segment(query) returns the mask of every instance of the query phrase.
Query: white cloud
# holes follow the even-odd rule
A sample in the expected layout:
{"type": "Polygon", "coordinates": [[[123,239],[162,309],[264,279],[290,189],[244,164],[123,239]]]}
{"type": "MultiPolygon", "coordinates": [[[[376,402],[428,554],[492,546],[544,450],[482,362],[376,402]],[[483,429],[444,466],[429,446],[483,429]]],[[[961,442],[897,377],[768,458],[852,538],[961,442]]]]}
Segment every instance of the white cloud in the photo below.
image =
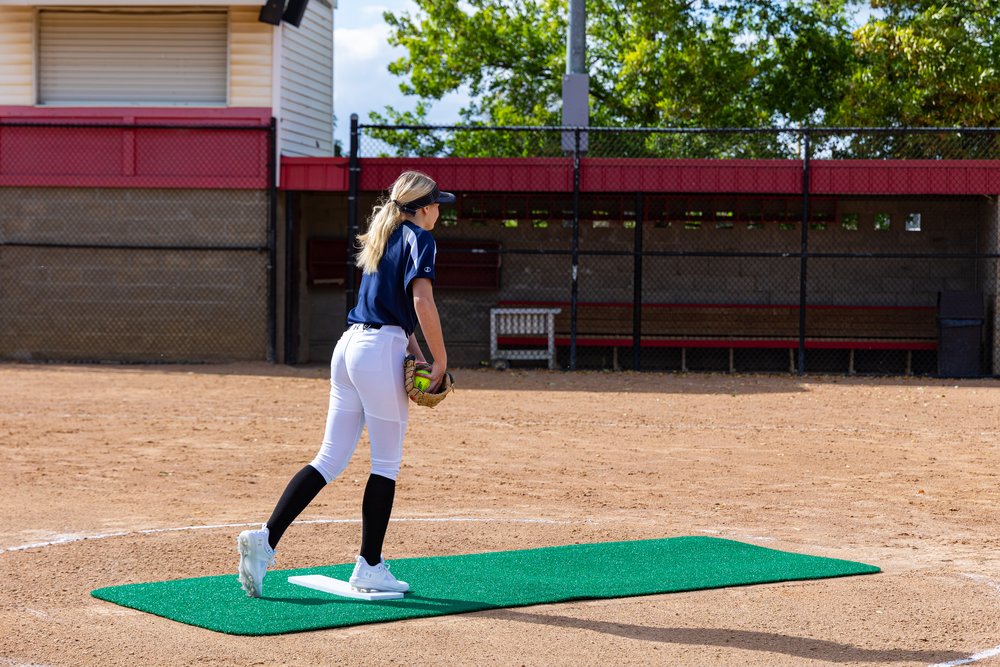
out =
{"type": "Polygon", "coordinates": [[[389,33],[388,25],[379,24],[356,28],[334,28],[335,58],[348,62],[352,67],[358,65],[360,61],[375,61],[374,64],[379,65],[386,63],[392,58],[391,49],[387,41],[389,33]]]}
{"type": "Polygon", "coordinates": [[[383,24],[363,28],[335,29],[334,111],[337,119],[336,137],[346,145],[349,132],[349,116],[356,112],[363,123],[367,120],[370,111],[383,111],[386,104],[397,108],[411,108],[413,103],[399,91],[399,78],[389,73],[386,66],[401,54],[401,50],[391,48],[385,38],[389,31],[383,24]]]}

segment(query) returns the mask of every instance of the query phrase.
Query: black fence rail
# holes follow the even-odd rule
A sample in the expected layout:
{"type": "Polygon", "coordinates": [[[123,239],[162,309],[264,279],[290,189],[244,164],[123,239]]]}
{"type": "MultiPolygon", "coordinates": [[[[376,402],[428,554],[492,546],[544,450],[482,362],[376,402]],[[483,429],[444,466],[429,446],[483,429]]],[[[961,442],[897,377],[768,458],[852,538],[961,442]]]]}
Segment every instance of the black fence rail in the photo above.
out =
{"type": "Polygon", "coordinates": [[[0,119],[0,359],[78,361],[166,362],[274,358],[274,279],[275,157],[273,125],[72,123],[34,122],[0,119]]]}
{"type": "Polygon", "coordinates": [[[691,159],[835,159],[898,160],[1000,160],[1000,130],[993,128],[632,128],[580,127],[373,125],[357,124],[358,157],[565,157],[642,158],[691,159]]]}
{"type": "MultiPolygon", "coordinates": [[[[536,363],[547,348],[547,334],[495,323],[497,317],[517,318],[517,311],[554,310],[555,366],[566,368],[861,373],[983,376],[998,373],[996,318],[1000,237],[996,194],[1000,192],[1000,132],[990,129],[666,129],[373,126],[352,127],[349,238],[353,238],[375,194],[360,191],[360,175],[390,157],[392,167],[422,167],[460,195],[454,210],[445,210],[438,226],[440,300],[450,344],[464,363],[536,363]]],[[[353,285],[349,283],[347,304],[353,303],[353,285]]]]}

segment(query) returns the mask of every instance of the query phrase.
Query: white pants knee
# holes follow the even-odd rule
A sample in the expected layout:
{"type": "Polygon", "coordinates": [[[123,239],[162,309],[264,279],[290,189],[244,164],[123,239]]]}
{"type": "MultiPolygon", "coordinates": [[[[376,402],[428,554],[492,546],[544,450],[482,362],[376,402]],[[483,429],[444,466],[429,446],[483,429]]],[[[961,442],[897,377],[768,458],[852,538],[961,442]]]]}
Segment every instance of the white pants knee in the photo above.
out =
{"type": "Polygon", "coordinates": [[[323,443],[311,465],[319,471],[328,483],[338,476],[347,466],[354,452],[363,429],[367,424],[371,450],[371,473],[396,480],[401,465],[403,441],[408,419],[408,399],[403,387],[403,366],[408,338],[400,327],[384,326],[380,329],[363,329],[361,325],[352,325],[336,344],[331,363],[331,384],[329,408],[323,443]]]}

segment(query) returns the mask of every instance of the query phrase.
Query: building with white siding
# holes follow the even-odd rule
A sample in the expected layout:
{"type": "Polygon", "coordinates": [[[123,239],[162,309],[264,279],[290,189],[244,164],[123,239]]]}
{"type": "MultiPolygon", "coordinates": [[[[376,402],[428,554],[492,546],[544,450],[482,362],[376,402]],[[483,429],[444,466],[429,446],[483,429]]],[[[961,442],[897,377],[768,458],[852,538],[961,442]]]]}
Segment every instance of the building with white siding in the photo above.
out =
{"type": "Polygon", "coordinates": [[[329,156],[334,154],[333,64],[333,6],[324,0],[314,0],[308,4],[307,13],[299,28],[283,24],[280,33],[281,55],[278,61],[280,68],[277,78],[280,84],[280,101],[275,105],[279,110],[279,151],[282,156],[311,157],[329,156]]]}
{"type": "Polygon", "coordinates": [[[108,108],[107,118],[128,116],[127,109],[140,109],[143,115],[160,106],[196,121],[207,113],[217,119],[219,109],[256,110],[258,117],[274,117],[277,122],[279,155],[300,156],[333,156],[333,24],[335,0],[310,0],[299,28],[286,23],[276,27],[258,20],[261,0],[114,2],[0,0],[0,116],[69,119],[68,109],[79,108],[81,118],[92,119],[108,108]]]}

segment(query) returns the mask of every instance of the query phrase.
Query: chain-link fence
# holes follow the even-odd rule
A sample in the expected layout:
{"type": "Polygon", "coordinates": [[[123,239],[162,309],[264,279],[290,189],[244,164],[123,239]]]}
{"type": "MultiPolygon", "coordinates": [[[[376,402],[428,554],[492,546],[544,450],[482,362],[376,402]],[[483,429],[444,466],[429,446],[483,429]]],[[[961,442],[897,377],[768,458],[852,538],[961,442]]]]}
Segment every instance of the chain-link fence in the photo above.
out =
{"type": "Polygon", "coordinates": [[[166,362],[273,358],[274,132],[271,125],[207,125],[65,124],[2,121],[0,125],[0,359],[82,361],[166,362]]]}
{"type": "MultiPolygon", "coordinates": [[[[491,358],[490,310],[496,308],[554,308],[557,366],[571,368],[981,375],[997,373],[996,314],[1000,237],[996,194],[1000,193],[1000,132],[992,130],[782,129],[699,130],[381,126],[359,125],[352,135],[352,202],[372,203],[359,194],[387,187],[402,167],[423,168],[460,196],[454,210],[444,210],[435,234],[439,244],[439,306],[446,324],[450,354],[465,364],[510,361],[491,358]],[[946,318],[949,300],[967,305],[946,318]]],[[[498,344],[509,350],[533,349],[544,343],[543,335],[507,333],[498,344]]],[[[359,211],[350,214],[349,239],[358,231],[359,211]]]]}
{"type": "MultiPolygon", "coordinates": [[[[944,374],[957,367],[996,374],[998,266],[998,133],[992,130],[932,129],[689,130],[361,126],[354,141],[349,238],[357,233],[359,214],[405,165],[425,166],[460,195],[458,206],[446,211],[438,228],[440,302],[455,363],[467,365],[491,360],[490,310],[500,307],[556,309],[557,362],[560,367],[944,374]]],[[[0,134],[0,359],[174,361],[274,357],[275,156],[272,126],[29,123],[3,120],[0,134]]],[[[508,336],[505,349],[537,348],[536,335],[508,336]]],[[[355,274],[347,272],[345,303],[353,302],[355,274]]]]}

